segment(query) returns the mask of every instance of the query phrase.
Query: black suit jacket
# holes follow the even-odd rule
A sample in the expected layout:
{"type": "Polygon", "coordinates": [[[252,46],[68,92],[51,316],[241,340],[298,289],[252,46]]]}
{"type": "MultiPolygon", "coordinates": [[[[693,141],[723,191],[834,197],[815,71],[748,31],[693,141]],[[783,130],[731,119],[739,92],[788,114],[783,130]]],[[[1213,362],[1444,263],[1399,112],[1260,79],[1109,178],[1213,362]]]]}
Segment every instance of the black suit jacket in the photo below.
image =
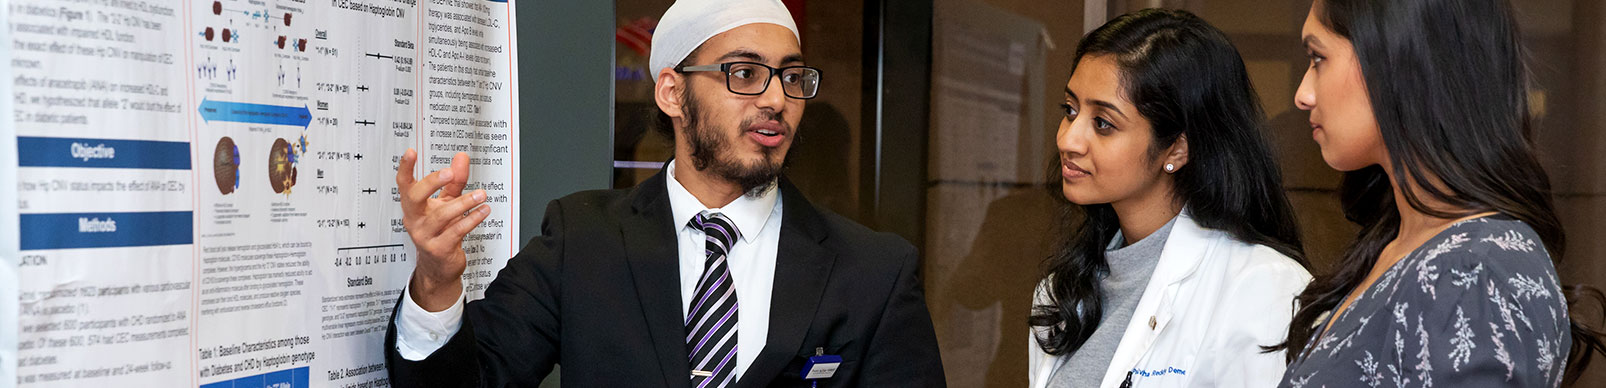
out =
{"type": "MultiPolygon", "coordinates": [[[[461,330],[423,361],[407,361],[395,350],[396,327],[392,318],[385,344],[391,383],[398,387],[535,386],[561,363],[563,385],[585,387],[689,387],[690,373],[681,308],[677,245],[664,171],[634,189],[579,192],[549,203],[541,234],[512,259],[487,289],[485,298],[467,304],[461,330]]],[[[763,351],[734,384],[739,387],[808,387],[799,376],[804,360],[819,348],[844,360],[834,377],[820,381],[819,386],[940,387],[945,385],[936,339],[922,291],[917,253],[912,245],[892,234],[875,232],[839,216],[815,209],[784,177],[779,182],[784,208],[770,312],[770,326],[763,351]]]]}

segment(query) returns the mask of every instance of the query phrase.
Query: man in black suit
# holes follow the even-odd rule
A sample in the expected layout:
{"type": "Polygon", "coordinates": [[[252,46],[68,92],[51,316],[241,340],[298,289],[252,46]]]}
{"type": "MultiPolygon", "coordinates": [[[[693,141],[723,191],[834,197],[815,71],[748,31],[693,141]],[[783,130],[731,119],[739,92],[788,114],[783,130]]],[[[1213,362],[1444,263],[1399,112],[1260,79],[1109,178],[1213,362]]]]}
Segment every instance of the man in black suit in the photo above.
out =
{"type": "Polygon", "coordinates": [[[679,0],[663,17],[654,36],[651,64],[657,71],[655,101],[672,128],[676,155],[661,172],[634,189],[576,193],[548,204],[542,233],[506,264],[480,301],[464,304],[461,277],[467,265],[461,239],[486,217],[483,190],[463,194],[468,175],[466,155],[458,154],[450,168],[413,180],[414,150],[404,154],[397,176],[407,229],[419,252],[416,267],[387,334],[386,353],[392,384],[400,387],[535,386],[561,363],[564,385],[589,387],[866,386],[940,387],[945,384],[935,336],[922,293],[916,249],[895,235],[878,233],[811,205],[781,174],[805,104],[818,91],[820,72],[804,65],[796,27],[780,0],[679,0]]]}

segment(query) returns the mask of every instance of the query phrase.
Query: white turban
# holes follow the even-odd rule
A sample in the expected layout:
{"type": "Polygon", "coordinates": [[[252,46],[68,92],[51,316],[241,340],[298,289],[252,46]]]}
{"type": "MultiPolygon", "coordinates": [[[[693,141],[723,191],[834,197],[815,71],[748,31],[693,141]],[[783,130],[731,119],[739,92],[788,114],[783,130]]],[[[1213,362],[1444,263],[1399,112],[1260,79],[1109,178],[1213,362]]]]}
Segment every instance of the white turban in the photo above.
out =
{"type": "Polygon", "coordinates": [[[651,50],[649,61],[651,78],[656,82],[657,75],[663,68],[673,68],[685,59],[689,54],[715,35],[748,24],[767,23],[779,25],[791,30],[795,38],[799,35],[793,18],[781,0],[677,0],[663,15],[652,37],[651,50]]]}

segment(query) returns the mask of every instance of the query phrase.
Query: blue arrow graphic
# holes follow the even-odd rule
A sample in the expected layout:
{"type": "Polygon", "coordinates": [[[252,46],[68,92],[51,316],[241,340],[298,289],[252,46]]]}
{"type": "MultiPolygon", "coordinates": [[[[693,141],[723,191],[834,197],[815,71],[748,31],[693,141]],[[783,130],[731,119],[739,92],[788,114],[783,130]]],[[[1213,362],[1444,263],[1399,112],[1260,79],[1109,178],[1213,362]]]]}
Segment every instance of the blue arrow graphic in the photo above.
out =
{"type": "Polygon", "coordinates": [[[204,100],[199,107],[199,112],[206,122],[217,121],[295,126],[308,127],[312,119],[308,108],[304,105],[299,107],[204,100]]]}

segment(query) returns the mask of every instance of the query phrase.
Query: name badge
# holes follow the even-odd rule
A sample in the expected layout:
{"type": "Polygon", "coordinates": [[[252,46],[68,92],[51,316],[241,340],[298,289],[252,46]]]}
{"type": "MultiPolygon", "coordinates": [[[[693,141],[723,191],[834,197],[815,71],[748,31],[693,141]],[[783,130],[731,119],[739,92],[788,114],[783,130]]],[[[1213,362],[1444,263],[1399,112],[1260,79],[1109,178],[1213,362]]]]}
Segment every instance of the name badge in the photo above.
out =
{"type": "Polygon", "coordinates": [[[821,355],[810,357],[805,364],[801,373],[804,379],[809,380],[829,378],[833,376],[841,364],[842,358],[837,355],[821,355]]]}

